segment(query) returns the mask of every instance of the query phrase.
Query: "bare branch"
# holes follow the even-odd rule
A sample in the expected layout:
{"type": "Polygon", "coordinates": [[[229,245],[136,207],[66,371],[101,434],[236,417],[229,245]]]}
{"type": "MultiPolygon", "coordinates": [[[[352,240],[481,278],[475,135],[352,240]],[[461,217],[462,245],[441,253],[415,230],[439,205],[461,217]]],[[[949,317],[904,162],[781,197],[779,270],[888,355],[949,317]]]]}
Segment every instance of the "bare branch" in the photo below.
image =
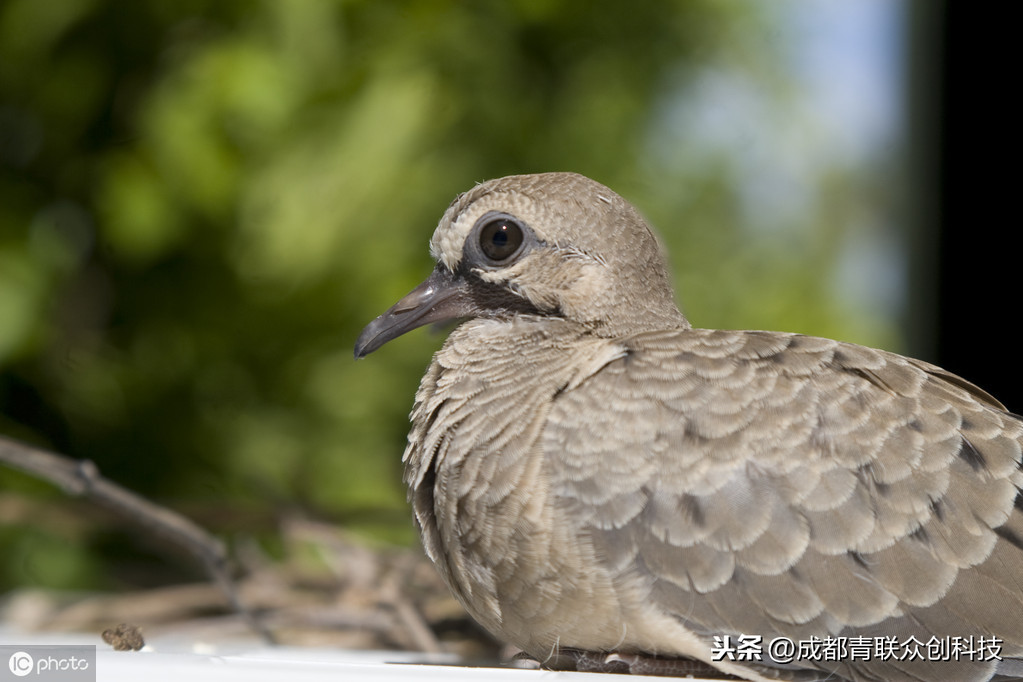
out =
{"type": "Polygon", "coordinates": [[[0,436],[0,462],[58,486],[68,495],[88,498],[108,508],[143,528],[163,537],[200,561],[213,581],[224,594],[232,608],[244,616],[251,626],[269,641],[273,641],[272,635],[241,602],[234,582],[230,576],[226,549],[221,541],[190,520],[175,511],[159,506],[103,477],[93,462],[86,460],[76,460],[0,436]]]}

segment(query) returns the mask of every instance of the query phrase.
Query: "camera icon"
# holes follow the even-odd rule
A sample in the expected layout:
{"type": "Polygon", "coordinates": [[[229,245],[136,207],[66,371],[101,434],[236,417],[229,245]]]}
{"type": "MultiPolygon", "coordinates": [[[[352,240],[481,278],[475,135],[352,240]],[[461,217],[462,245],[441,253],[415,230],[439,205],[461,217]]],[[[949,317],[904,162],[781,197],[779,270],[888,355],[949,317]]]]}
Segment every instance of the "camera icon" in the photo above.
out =
{"type": "Polygon", "coordinates": [[[34,665],[34,660],[32,656],[26,652],[22,651],[18,651],[10,656],[9,663],[9,668],[12,674],[18,677],[24,677],[32,672],[34,665]]]}

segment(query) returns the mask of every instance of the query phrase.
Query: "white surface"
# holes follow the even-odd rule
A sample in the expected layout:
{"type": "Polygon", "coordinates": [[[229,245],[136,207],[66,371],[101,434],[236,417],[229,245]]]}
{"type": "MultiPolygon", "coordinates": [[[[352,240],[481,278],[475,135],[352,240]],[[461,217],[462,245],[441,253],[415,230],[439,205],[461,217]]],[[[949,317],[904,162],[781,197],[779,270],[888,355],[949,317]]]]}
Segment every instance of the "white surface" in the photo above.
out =
{"type": "Polygon", "coordinates": [[[26,634],[0,629],[0,644],[48,645],[63,644],[95,644],[97,648],[97,682],[229,682],[237,680],[248,682],[313,682],[324,680],[335,682],[388,682],[430,680],[450,680],[458,682],[635,682],[667,679],[641,676],[561,672],[495,667],[476,667],[451,665],[451,658],[415,653],[387,651],[350,651],[322,648],[270,647],[248,644],[209,645],[201,643],[186,645],[177,640],[163,642],[157,637],[140,652],[116,652],[95,636],[79,634],[26,634]]]}

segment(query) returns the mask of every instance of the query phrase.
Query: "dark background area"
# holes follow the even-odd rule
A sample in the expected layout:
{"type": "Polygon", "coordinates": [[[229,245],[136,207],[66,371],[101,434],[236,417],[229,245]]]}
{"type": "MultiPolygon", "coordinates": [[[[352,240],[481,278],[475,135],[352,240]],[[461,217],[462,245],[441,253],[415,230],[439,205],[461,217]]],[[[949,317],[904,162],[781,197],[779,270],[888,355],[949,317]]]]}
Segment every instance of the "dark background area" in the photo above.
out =
{"type": "Polygon", "coordinates": [[[933,313],[936,321],[936,363],[980,385],[1016,413],[1023,413],[1023,370],[1020,365],[1020,294],[1023,227],[1014,202],[1020,195],[1019,148],[1019,108],[1013,102],[1018,58],[1011,53],[1018,42],[1006,17],[969,3],[945,2],[939,42],[945,45],[933,62],[940,67],[940,84],[937,128],[933,130],[939,170],[933,196],[939,228],[937,259],[939,278],[933,313]]]}

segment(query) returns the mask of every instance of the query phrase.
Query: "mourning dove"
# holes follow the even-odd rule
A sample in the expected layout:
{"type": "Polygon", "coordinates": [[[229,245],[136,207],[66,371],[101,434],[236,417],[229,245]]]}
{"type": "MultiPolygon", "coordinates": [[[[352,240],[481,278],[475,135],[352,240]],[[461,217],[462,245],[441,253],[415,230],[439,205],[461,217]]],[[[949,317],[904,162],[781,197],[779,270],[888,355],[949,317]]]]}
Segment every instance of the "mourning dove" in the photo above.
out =
{"type": "Polygon", "coordinates": [[[1020,674],[1023,651],[1023,421],[978,387],[931,364],[863,346],[790,333],[694,329],[677,307],[659,242],[634,207],[605,186],[574,173],[511,176],[481,184],[454,199],[430,241],[436,267],[427,280],[366,327],[355,346],[359,358],[419,325],[461,318],[437,353],[417,392],[404,458],[409,496],[426,551],[459,601],[491,633],[548,665],[559,665],[567,652],[611,662],[688,658],[747,679],[985,680],[997,674],[1020,674]],[[790,657],[768,649],[778,640],[800,649],[790,657]]]}

